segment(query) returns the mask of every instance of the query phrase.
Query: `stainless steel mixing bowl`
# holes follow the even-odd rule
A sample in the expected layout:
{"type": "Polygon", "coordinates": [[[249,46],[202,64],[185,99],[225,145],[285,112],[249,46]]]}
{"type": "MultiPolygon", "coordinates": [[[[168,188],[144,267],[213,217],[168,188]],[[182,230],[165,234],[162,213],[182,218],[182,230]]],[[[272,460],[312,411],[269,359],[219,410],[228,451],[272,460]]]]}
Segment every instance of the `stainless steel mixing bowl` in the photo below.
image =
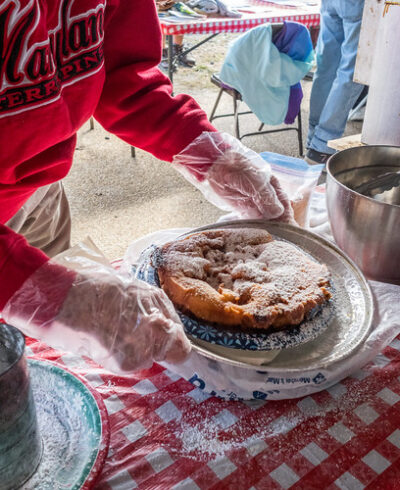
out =
{"type": "Polygon", "coordinates": [[[353,190],[360,185],[386,172],[400,171],[400,148],[388,146],[363,146],[340,151],[329,158],[327,165],[327,208],[333,234],[338,246],[347,253],[360,268],[368,278],[391,283],[400,284],[400,187],[386,191],[374,198],[364,196],[353,190]]]}

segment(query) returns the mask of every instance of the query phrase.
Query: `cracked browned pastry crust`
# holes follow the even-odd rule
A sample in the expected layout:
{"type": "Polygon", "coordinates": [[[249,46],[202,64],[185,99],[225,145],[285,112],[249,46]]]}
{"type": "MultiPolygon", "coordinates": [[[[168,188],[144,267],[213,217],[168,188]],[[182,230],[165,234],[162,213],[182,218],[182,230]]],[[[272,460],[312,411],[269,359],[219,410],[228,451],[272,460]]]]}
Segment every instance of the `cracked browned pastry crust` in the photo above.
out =
{"type": "Polygon", "coordinates": [[[301,323],[305,315],[316,306],[325,303],[331,296],[329,290],[329,273],[326,265],[318,263],[295,246],[285,241],[275,239],[265,230],[253,228],[241,228],[239,229],[223,229],[200,232],[166,244],[158,249],[154,255],[152,261],[157,270],[162,288],[179,309],[207,322],[227,326],[268,329],[273,328],[277,329],[301,323]]]}

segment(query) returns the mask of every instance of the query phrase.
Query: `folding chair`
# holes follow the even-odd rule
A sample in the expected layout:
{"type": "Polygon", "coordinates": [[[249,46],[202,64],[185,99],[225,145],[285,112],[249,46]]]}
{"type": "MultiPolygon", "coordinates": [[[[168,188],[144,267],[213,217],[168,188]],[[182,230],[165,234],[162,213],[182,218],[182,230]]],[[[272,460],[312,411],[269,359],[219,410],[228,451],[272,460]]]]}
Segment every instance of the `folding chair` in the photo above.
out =
{"type": "Polygon", "coordinates": [[[304,151],[303,147],[302,130],[301,108],[296,118],[297,122],[297,126],[293,126],[276,129],[262,131],[264,123],[260,124],[258,131],[240,135],[239,116],[249,114],[253,114],[251,110],[239,112],[239,103],[242,102],[242,96],[237,90],[223,83],[217,74],[213,74],[210,81],[220,89],[215,103],[209,117],[210,122],[217,118],[234,117],[234,133],[236,138],[240,140],[246,137],[265,134],[287,131],[296,131],[298,139],[299,155],[302,156],[304,151]],[[215,115],[218,106],[223,93],[230,95],[233,99],[233,113],[215,115]]]}
{"type": "MultiPolygon", "coordinates": [[[[239,91],[225,83],[221,80],[218,74],[214,73],[211,77],[211,82],[219,88],[219,92],[209,118],[210,122],[217,118],[230,117],[234,117],[234,133],[236,138],[240,140],[246,137],[251,136],[289,131],[293,131],[297,132],[299,155],[303,155],[302,123],[301,116],[301,107],[295,121],[298,124],[287,127],[281,127],[274,129],[263,130],[265,124],[261,122],[258,131],[242,134],[240,133],[239,117],[246,114],[254,114],[251,110],[243,111],[239,111],[239,105],[244,99],[239,91]],[[216,114],[217,109],[223,93],[225,93],[232,97],[233,101],[233,112],[225,114],[216,114]]],[[[275,35],[283,26],[283,24],[274,24],[272,27],[272,34],[275,35]]]]}

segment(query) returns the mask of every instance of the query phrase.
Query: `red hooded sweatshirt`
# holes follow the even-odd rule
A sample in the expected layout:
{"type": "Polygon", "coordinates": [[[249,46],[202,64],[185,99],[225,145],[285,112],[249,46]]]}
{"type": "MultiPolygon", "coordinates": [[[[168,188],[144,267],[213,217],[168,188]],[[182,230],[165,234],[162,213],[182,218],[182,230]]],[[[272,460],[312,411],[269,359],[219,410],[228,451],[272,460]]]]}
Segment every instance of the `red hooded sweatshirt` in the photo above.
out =
{"type": "Polygon", "coordinates": [[[34,271],[48,259],[42,252],[28,245],[24,238],[12,231],[4,225],[21,207],[37,188],[64,178],[71,167],[77,130],[93,115],[103,127],[132,145],[150,152],[158,158],[169,161],[203,131],[215,131],[198,105],[187,95],[171,96],[172,88],[168,79],[157,68],[161,53],[161,35],[154,0],[6,0],[0,2],[0,310],[11,296],[34,271]]]}

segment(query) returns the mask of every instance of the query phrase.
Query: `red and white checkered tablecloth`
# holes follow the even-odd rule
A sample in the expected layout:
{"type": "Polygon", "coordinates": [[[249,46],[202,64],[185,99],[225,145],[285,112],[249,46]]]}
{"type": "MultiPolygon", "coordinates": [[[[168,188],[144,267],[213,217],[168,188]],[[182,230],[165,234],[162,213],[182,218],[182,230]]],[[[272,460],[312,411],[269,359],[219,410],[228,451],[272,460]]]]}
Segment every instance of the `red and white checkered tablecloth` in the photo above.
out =
{"type": "Polygon", "coordinates": [[[269,23],[280,23],[284,21],[295,21],[305,25],[308,27],[319,26],[320,21],[319,6],[304,8],[286,8],[274,5],[268,5],[263,2],[258,0],[253,7],[247,9],[255,13],[243,13],[242,18],[214,18],[198,19],[175,23],[168,23],[165,19],[160,19],[161,28],[163,35],[186,34],[236,33],[244,32],[258,25],[269,23]]]}
{"type": "Polygon", "coordinates": [[[27,356],[56,362],[84,376],[102,395],[110,417],[111,433],[110,450],[101,476],[95,487],[100,490],[163,489],[256,489],[260,490],[281,488],[308,489],[400,489],[400,335],[369,365],[328,390],[301,399],[282,401],[257,400],[252,402],[224,401],[208,395],[185,380],[156,364],[150,369],[127,377],[113,376],[90,361],[54,350],[32,339],[27,340],[27,356]]]}

